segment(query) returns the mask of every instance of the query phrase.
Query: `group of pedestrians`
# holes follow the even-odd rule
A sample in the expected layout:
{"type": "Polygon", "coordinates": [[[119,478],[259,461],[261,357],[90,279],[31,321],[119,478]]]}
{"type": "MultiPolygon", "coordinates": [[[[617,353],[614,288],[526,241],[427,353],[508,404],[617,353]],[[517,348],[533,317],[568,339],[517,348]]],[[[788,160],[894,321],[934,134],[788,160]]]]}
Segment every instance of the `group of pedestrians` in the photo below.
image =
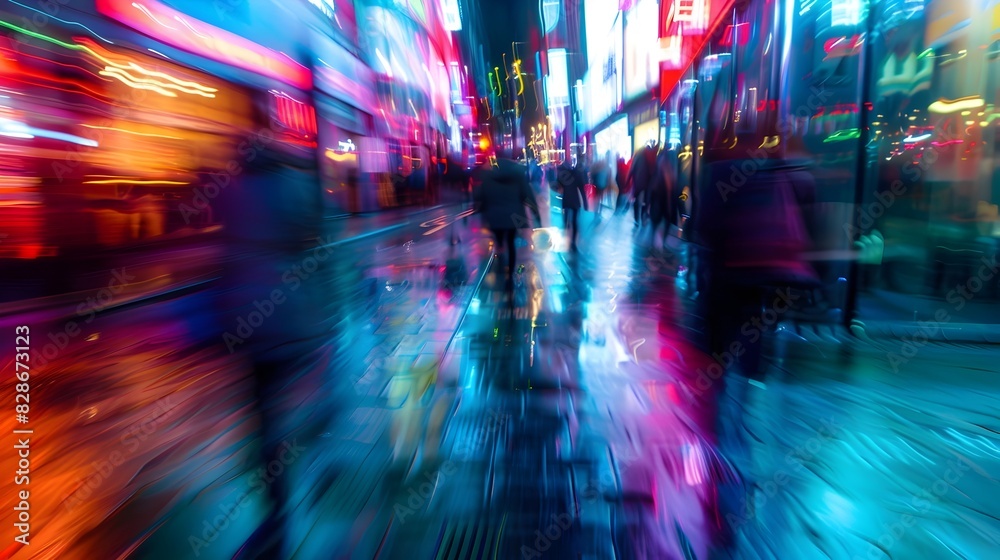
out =
{"type": "Polygon", "coordinates": [[[660,150],[658,145],[652,141],[641,147],[628,161],[619,155],[615,160],[609,151],[601,158],[593,162],[589,170],[582,172],[596,191],[598,200],[607,202],[609,206],[613,206],[615,215],[623,215],[631,211],[637,230],[647,231],[643,226],[649,226],[653,246],[662,249],[673,224],[678,224],[681,217],[681,193],[677,185],[676,160],[677,154],[670,150],[660,150]]]}
{"type": "Polygon", "coordinates": [[[591,210],[586,190],[587,180],[587,174],[579,160],[579,155],[575,166],[568,156],[557,168],[555,183],[549,186],[562,194],[562,208],[564,223],[571,251],[578,251],[579,224],[580,212],[591,210]]]}
{"type": "Polygon", "coordinates": [[[516,254],[518,230],[531,228],[528,209],[536,226],[541,226],[542,222],[537,196],[542,195],[542,182],[547,179],[550,188],[562,194],[562,212],[571,250],[577,250],[577,242],[579,235],[579,218],[581,210],[590,210],[586,192],[587,176],[582,166],[573,164],[569,159],[546,173],[533,161],[523,165],[513,160],[510,151],[500,151],[488,162],[476,170],[473,181],[474,185],[473,198],[475,208],[482,216],[485,223],[494,236],[498,253],[505,254],[508,287],[512,284],[512,274],[516,267],[516,254]]]}
{"type": "MultiPolygon", "coordinates": [[[[728,489],[719,492],[724,509],[738,506],[741,500],[752,499],[757,488],[754,473],[747,469],[750,459],[742,454],[747,447],[740,432],[743,405],[755,398],[751,387],[764,381],[760,336],[746,328],[762,313],[767,302],[790,290],[815,290],[819,280],[804,255],[811,242],[809,209],[816,199],[815,184],[805,168],[792,162],[783,151],[761,152],[754,175],[738,188],[722,191],[714,186],[724,181],[730,169],[743,163],[728,153],[712,154],[706,166],[705,185],[700,197],[688,202],[678,186],[678,153],[651,143],[639,149],[628,164],[622,157],[613,162],[610,155],[586,168],[580,153],[547,170],[543,179],[553,191],[561,194],[565,233],[572,251],[577,251],[581,211],[590,210],[589,187],[616,193],[615,214],[626,217],[630,206],[637,233],[652,231],[654,242],[678,231],[669,231],[690,209],[695,214],[689,251],[695,267],[694,280],[701,292],[695,303],[704,322],[704,351],[718,357],[734,351],[734,357],[723,365],[727,375],[716,387],[716,430],[720,447],[739,466],[743,480],[740,490],[728,489]]],[[[476,206],[496,238],[498,248],[506,251],[508,288],[516,266],[516,242],[519,229],[532,227],[526,209],[532,209],[536,225],[542,225],[536,196],[540,190],[539,167],[522,165],[503,154],[477,174],[476,206]]]]}
{"type": "Polygon", "coordinates": [[[600,213],[603,199],[613,203],[615,214],[622,215],[631,207],[637,229],[649,223],[654,234],[654,243],[661,245],[671,226],[679,217],[678,191],[674,187],[674,168],[671,158],[677,156],[668,150],[659,152],[655,143],[650,143],[640,149],[634,156],[630,165],[620,156],[613,162],[610,152],[587,168],[580,152],[573,154],[568,150],[565,158],[559,165],[544,172],[536,162],[516,163],[509,152],[500,152],[475,172],[474,203],[496,238],[497,248],[506,252],[510,271],[515,267],[515,244],[518,229],[531,227],[524,208],[532,208],[539,226],[540,220],[536,196],[542,195],[542,184],[548,183],[549,188],[560,195],[565,233],[571,251],[578,251],[579,229],[581,211],[591,211],[591,202],[598,206],[593,211],[600,213]],[[600,197],[592,202],[588,186],[600,197]]]}

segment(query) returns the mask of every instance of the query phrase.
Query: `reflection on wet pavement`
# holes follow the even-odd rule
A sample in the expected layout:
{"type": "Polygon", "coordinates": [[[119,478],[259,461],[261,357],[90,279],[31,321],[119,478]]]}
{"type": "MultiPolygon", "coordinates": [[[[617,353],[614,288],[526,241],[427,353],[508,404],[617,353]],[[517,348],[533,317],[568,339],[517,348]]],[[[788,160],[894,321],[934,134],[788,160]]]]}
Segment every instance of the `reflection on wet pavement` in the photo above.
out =
{"type": "Polygon", "coordinates": [[[505,289],[504,259],[492,259],[492,242],[475,217],[451,210],[410,226],[343,244],[310,272],[304,256],[258,253],[227,263],[227,273],[247,279],[96,317],[91,323],[77,316],[81,332],[63,340],[66,319],[32,323],[33,334],[61,344],[36,377],[32,473],[32,545],[3,557],[26,558],[825,558],[989,558],[1000,542],[996,473],[1000,471],[994,384],[996,352],[989,348],[965,347],[960,368],[943,348],[930,347],[896,374],[884,358],[890,349],[848,340],[802,344],[780,332],[767,383],[744,387],[703,375],[714,361],[697,348],[698,326],[684,255],[666,255],[635,239],[630,218],[585,215],[579,253],[565,251],[556,213],[522,242],[512,292],[505,289]],[[718,434],[716,406],[741,408],[739,439],[718,434]],[[266,391],[260,391],[262,364],[277,364],[266,391]],[[230,353],[223,332],[245,341],[230,353]],[[715,396],[734,392],[740,403],[715,396]],[[242,317],[254,332],[239,332],[242,317]]]}

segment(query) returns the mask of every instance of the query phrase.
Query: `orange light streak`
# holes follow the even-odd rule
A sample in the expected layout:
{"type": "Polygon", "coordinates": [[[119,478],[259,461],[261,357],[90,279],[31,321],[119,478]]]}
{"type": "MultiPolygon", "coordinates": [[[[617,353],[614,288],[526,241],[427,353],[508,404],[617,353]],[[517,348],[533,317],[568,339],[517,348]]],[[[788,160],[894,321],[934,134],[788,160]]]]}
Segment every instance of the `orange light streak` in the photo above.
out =
{"type": "Polygon", "coordinates": [[[170,181],[148,180],[113,179],[108,180],[100,180],[84,181],[84,184],[118,184],[141,185],[187,185],[191,183],[186,182],[170,181]]]}

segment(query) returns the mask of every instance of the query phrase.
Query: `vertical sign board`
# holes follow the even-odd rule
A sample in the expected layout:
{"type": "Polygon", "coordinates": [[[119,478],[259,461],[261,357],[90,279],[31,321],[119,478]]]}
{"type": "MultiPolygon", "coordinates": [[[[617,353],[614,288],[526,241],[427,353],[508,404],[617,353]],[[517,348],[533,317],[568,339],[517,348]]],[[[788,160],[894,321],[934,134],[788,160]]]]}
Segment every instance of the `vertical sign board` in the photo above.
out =
{"type": "Polygon", "coordinates": [[[622,77],[621,73],[623,49],[622,18],[617,17],[605,43],[606,49],[604,58],[599,67],[602,87],[602,93],[598,101],[600,106],[600,121],[608,117],[620,108],[622,101],[622,77]]]}
{"type": "Polygon", "coordinates": [[[569,106],[568,62],[566,49],[550,49],[548,53],[550,74],[546,78],[547,104],[549,108],[556,108],[569,106]]]}
{"type": "Polygon", "coordinates": [[[731,9],[736,0],[662,0],[660,7],[660,84],[661,100],[666,100],[707,40],[718,25],[732,18],[724,17],[731,9]]]}
{"type": "Polygon", "coordinates": [[[625,96],[628,101],[647,95],[659,81],[659,31],[657,23],[658,9],[656,0],[638,0],[626,14],[624,33],[625,52],[624,57],[624,82],[625,96]]]}
{"type": "Polygon", "coordinates": [[[444,21],[444,26],[447,31],[459,31],[462,29],[461,12],[458,0],[441,0],[441,9],[444,21]]]}
{"type": "Polygon", "coordinates": [[[464,91],[462,85],[462,77],[458,61],[452,61],[449,66],[449,76],[451,91],[451,100],[453,104],[464,104],[465,100],[464,91]]]}

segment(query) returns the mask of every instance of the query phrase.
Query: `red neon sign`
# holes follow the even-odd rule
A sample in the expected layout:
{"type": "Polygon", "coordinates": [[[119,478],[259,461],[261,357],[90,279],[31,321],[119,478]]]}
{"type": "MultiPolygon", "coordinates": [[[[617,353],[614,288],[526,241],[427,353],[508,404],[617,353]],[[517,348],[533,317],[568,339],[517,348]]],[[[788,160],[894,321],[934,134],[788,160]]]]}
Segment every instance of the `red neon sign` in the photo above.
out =
{"type": "Polygon", "coordinates": [[[317,129],[315,111],[312,107],[283,95],[278,94],[274,96],[276,103],[277,120],[284,126],[308,138],[316,137],[317,129]]]}
{"type": "Polygon", "coordinates": [[[723,35],[722,46],[732,46],[735,38],[735,42],[740,46],[746,46],[749,40],[749,23],[740,23],[735,25],[728,25],[723,35]]]}
{"type": "Polygon", "coordinates": [[[157,40],[177,48],[246,70],[270,77],[304,90],[312,89],[312,75],[308,69],[282,54],[264,47],[237,35],[192,18],[154,0],[142,0],[136,3],[129,0],[97,0],[96,4],[99,12],[157,40]]]}
{"type": "Polygon", "coordinates": [[[778,100],[769,100],[763,99],[758,102],[756,109],[759,113],[767,110],[773,111],[777,111],[778,107],[778,100]]]}
{"type": "MultiPolygon", "coordinates": [[[[706,0],[671,0],[660,3],[660,38],[675,37],[681,42],[669,53],[675,60],[661,64],[661,76],[660,83],[661,99],[665,100],[693,63],[696,54],[700,53],[711,37],[713,31],[733,16],[730,11],[736,0],[717,0],[713,3],[706,0]],[[683,29],[676,29],[681,25],[688,26],[683,29]],[[680,23],[686,18],[688,23],[680,23]]],[[[737,25],[735,33],[739,41],[743,38],[742,30],[737,25]]]]}
{"type": "Polygon", "coordinates": [[[859,35],[854,35],[849,38],[847,37],[831,38],[824,42],[824,51],[828,56],[825,58],[845,57],[854,55],[859,53],[863,44],[864,38],[859,35]]]}

